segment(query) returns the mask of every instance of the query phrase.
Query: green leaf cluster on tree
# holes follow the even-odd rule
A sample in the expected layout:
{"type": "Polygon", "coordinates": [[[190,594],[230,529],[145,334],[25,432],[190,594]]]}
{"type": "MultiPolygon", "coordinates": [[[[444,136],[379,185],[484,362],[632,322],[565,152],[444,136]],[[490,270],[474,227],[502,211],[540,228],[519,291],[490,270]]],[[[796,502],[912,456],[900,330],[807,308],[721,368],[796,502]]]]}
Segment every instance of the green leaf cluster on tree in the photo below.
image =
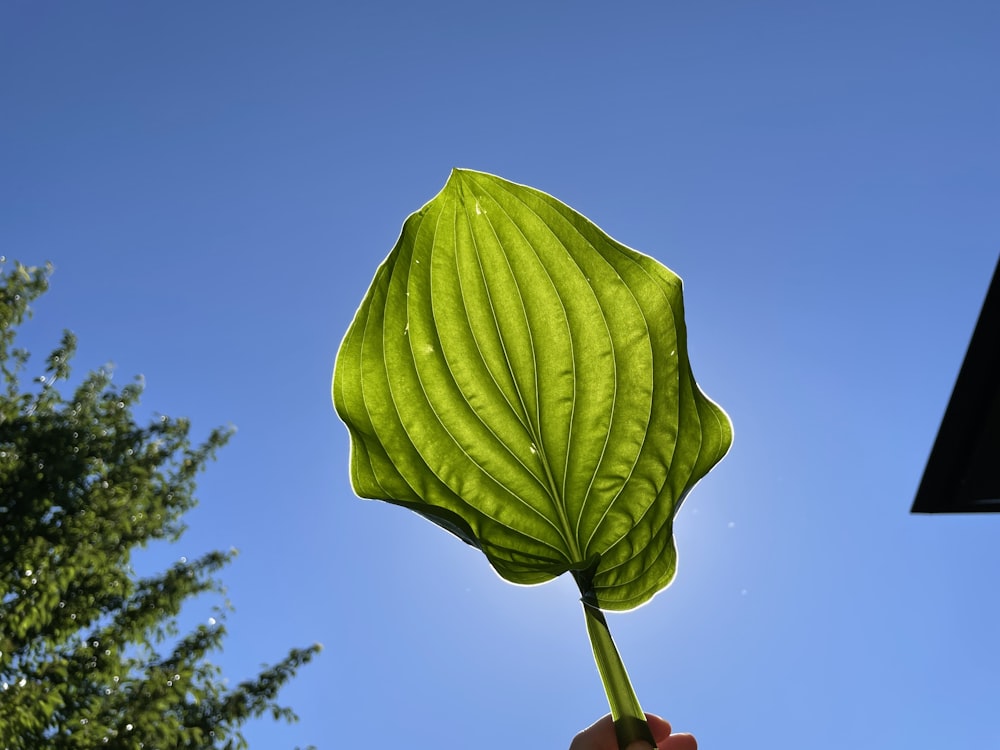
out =
{"type": "Polygon", "coordinates": [[[33,301],[46,290],[50,268],[16,267],[0,277],[0,592],[0,747],[10,750],[46,748],[246,748],[241,728],[250,719],[269,713],[276,719],[296,720],[293,711],[276,703],[277,692],[320,648],[292,649],[285,659],[243,683],[229,687],[207,655],[221,649],[225,635],[224,612],[189,632],[181,633],[177,618],[183,603],[202,593],[223,594],[217,575],[236,552],[211,552],[196,560],[182,560],[157,576],[138,577],[129,563],[133,551],[154,540],[176,540],[184,530],[183,514],[194,506],[195,477],[228,439],[229,432],[217,429],[199,446],[190,441],[188,420],[160,417],[144,426],[132,414],[142,391],[140,382],[115,387],[108,371],[92,372],[66,398],[57,386],[68,379],[76,340],[69,331],[48,358],[45,373],[25,388],[20,379],[29,354],[15,346],[15,336],[33,301]]]}

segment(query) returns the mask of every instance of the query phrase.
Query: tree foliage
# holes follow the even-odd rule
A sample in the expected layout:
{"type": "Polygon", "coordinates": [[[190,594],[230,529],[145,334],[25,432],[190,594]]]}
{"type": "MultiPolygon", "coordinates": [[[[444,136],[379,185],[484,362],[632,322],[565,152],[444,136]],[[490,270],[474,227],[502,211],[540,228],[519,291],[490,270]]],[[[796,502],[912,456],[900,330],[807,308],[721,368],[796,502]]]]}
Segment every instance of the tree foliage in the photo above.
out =
{"type": "Polygon", "coordinates": [[[176,540],[184,530],[182,515],[194,506],[195,477],[228,439],[229,432],[215,429],[202,444],[191,443],[189,421],[162,416],[145,425],[137,422],[133,413],[142,392],[141,381],[116,388],[108,371],[90,372],[66,398],[57,387],[68,379],[76,340],[68,330],[47,360],[44,374],[27,387],[20,381],[29,353],[15,347],[15,336],[33,301],[46,290],[50,268],[16,267],[0,278],[0,594],[0,748],[246,748],[241,725],[267,712],[277,719],[295,720],[292,710],[275,703],[278,691],[320,648],[293,649],[283,661],[230,688],[207,656],[222,647],[225,634],[224,615],[181,634],[177,618],[183,604],[199,594],[223,591],[217,575],[236,552],[211,552],[196,560],[179,562],[157,576],[139,577],[129,565],[133,551],[155,540],[176,540]]]}

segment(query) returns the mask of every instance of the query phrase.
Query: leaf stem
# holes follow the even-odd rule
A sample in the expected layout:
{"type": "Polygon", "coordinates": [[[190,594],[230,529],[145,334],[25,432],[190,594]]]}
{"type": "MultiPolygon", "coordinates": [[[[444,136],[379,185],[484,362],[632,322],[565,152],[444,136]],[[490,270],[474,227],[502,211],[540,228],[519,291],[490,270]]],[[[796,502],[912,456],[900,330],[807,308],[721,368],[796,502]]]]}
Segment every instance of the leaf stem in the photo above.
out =
{"type": "Polygon", "coordinates": [[[604,613],[596,606],[588,601],[586,592],[582,600],[588,632],[591,642],[595,659],[608,698],[617,739],[620,750],[625,750],[632,743],[641,740],[647,742],[655,749],[656,743],[631,684],[620,656],[611,636],[604,613]]]}

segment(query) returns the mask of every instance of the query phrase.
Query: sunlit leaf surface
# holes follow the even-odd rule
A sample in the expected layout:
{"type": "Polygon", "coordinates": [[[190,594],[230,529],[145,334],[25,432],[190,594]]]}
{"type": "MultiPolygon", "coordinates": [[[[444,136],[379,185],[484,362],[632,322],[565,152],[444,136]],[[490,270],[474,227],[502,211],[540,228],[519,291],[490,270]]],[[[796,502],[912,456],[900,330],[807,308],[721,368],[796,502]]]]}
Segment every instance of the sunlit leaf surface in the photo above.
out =
{"type": "Polygon", "coordinates": [[[677,562],[671,523],[686,493],[727,452],[733,435],[727,415],[697,388],[687,357],[680,279],[662,264],[613,240],[583,216],[547,194],[479,172],[455,169],[441,193],[406,221],[397,244],[377,272],[338,353],[333,386],[335,409],[351,431],[351,478],[357,494],[410,507],[483,551],[500,576],[517,583],[539,583],[573,570],[587,600],[603,609],[622,610],[642,604],[670,582],[677,562]]]}

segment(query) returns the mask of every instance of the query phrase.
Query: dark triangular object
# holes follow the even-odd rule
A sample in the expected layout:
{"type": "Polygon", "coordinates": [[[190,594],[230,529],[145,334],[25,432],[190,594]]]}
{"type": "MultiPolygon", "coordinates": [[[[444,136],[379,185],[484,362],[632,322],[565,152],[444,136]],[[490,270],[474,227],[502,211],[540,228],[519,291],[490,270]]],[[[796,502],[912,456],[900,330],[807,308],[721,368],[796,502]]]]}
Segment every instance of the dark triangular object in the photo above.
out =
{"type": "Polygon", "coordinates": [[[972,512],[1000,512],[1000,263],[998,263],[977,324],[929,459],[911,511],[915,513],[972,512]]]}

